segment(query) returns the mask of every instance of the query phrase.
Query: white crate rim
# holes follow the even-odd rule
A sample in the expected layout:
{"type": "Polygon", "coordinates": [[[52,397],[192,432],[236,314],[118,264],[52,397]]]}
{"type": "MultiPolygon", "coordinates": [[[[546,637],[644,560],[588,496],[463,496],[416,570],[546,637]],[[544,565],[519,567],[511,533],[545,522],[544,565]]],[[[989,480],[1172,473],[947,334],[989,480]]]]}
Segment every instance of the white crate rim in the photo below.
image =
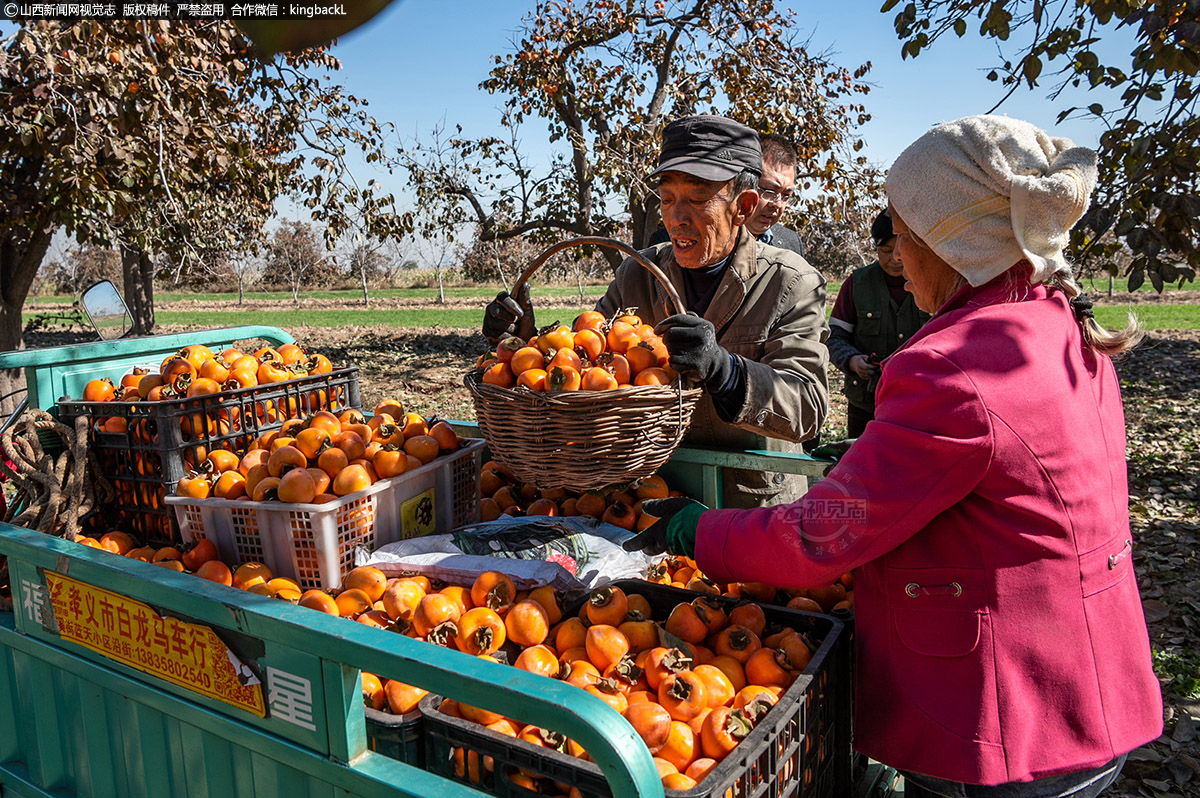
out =
{"type": "Polygon", "coordinates": [[[468,444],[451,454],[439,457],[419,468],[391,478],[380,479],[369,487],[325,503],[287,503],[275,501],[256,501],[252,499],[239,499],[233,500],[208,497],[200,499],[175,495],[164,497],[166,504],[188,506],[192,505],[216,508],[245,508],[250,507],[272,511],[300,511],[308,513],[325,513],[334,512],[353,502],[379,493],[403,482],[412,475],[427,473],[426,468],[445,466],[458,459],[483,447],[487,443],[481,439],[467,439],[468,444]]]}

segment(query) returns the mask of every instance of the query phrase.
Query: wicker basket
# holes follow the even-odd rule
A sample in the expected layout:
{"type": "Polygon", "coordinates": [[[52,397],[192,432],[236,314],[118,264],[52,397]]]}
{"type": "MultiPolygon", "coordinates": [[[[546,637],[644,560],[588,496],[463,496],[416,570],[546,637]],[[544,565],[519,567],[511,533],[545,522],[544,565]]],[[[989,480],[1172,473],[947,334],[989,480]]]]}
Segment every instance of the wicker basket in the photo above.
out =
{"type": "MultiPolygon", "coordinates": [[[[509,468],[519,479],[542,488],[570,488],[578,490],[592,490],[652,475],[666,462],[682,439],[702,390],[677,383],[671,386],[638,386],[607,391],[536,392],[523,387],[509,389],[483,383],[478,368],[465,376],[464,383],[473,396],[478,423],[494,459],[509,468]]],[[[541,253],[512,287],[513,295],[554,253],[573,246],[592,245],[617,249],[631,256],[662,284],[675,308],[682,313],[683,301],[658,266],[621,242],[602,237],[585,237],[559,242],[541,253]]]]}

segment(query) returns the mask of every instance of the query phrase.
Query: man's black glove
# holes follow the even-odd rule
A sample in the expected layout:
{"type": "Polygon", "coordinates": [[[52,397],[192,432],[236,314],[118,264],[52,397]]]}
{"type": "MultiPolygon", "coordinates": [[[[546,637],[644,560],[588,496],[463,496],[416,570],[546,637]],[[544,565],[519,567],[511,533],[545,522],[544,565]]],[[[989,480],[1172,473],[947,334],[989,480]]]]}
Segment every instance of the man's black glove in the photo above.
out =
{"type": "Polygon", "coordinates": [[[536,334],[536,329],[529,285],[525,283],[521,288],[515,298],[507,292],[500,292],[487,306],[482,331],[489,343],[495,344],[504,338],[515,335],[527,341],[536,334]]]}
{"type": "Polygon", "coordinates": [[[670,316],[655,327],[655,332],[661,336],[669,354],[669,365],[685,377],[689,377],[705,386],[711,392],[718,391],[725,387],[732,371],[729,352],[717,342],[715,328],[711,322],[694,314],[689,313],[670,316]]]}
{"type": "Polygon", "coordinates": [[[643,551],[650,554],[657,554],[665,552],[694,558],[696,533],[700,515],[709,508],[697,501],[684,497],[673,497],[662,499],[649,499],[642,502],[642,512],[659,519],[645,530],[622,543],[625,551],[643,551]]]}

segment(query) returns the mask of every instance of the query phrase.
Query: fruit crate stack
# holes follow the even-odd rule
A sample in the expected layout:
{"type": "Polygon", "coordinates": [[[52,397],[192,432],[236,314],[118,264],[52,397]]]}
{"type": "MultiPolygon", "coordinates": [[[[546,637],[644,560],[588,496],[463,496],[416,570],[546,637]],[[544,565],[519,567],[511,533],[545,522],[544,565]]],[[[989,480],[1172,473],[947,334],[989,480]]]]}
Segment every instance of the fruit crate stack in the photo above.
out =
{"type": "Polygon", "coordinates": [[[174,511],[164,501],[174,490],[177,482],[200,464],[213,449],[240,450],[259,435],[279,429],[287,421],[323,409],[361,408],[357,367],[349,366],[322,373],[274,383],[185,398],[128,402],[120,401],[92,402],[63,398],[57,404],[59,418],[69,427],[79,415],[89,418],[89,441],[105,476],[115,484],[116,501],[104,506],[99,522],[107,528],[120,528],[147,540],[179,540],[174,511]]]}
{"type": "MultiPolygon", "coordinates": [[[[751,599],[758,602],[810,612],[828,614],[842,622],[844,626],[836,657],[838,705],[848,708],[839,713],[839,722],[843,724],[842,738],[853,743],[854,609],[854,574],[848,571],[830,586],[811,589],[778,589],[764,583],[738,583],[722,584],[714,582],[698,569],[694,560],[683,557],[666,556],[650,569],[648,580],[658,584],[669,585],[704,593],[717,593],[730,597],[751,599]]],[[[850,755],[839,760],[838,783],[856,783],[867,767],[867,758],[851,748],[850,755]]]]}
{"type": "Polygon", "coordinates": [[[360,547],[368,551],[398,540],[448,531],[478,521],[481,460],[484,441],[467,439],[456,452],[441,455],[428,464],[395,477],[380,480],[363,489],[323,504],[300,504],[279,502],[167,496],[165,505],[177,514],[181,535],[186,544],[204,538],[213,540],[223,561],[232,565],[255,561],[264,562],[273,573],[294,579],[304,588],[336,588],[354,565],[355,553],[360,547]]]}

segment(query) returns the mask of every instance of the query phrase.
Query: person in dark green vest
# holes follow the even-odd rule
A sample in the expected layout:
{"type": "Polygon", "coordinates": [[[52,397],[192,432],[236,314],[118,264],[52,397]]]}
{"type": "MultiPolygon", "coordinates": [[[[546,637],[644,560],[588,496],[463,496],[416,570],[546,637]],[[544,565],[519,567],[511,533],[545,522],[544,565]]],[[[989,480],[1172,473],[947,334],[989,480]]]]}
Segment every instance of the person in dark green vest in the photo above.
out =
{"type": "Polygon", "coordinates": [[[845,392],[848,402],[847,438],[857,438],[874,417],[876,384],[881,370],[880,362],[906,342],[931,317],[916,306],[913,296],[905,290],[905,277],[895,244],[891,219],[886,210],[875,218],[870,231],[877,253],[877,262],[856,270],[842,285],[831,313],[829,338],[827,342],[831,362],[845,374],[845,392]]]}

